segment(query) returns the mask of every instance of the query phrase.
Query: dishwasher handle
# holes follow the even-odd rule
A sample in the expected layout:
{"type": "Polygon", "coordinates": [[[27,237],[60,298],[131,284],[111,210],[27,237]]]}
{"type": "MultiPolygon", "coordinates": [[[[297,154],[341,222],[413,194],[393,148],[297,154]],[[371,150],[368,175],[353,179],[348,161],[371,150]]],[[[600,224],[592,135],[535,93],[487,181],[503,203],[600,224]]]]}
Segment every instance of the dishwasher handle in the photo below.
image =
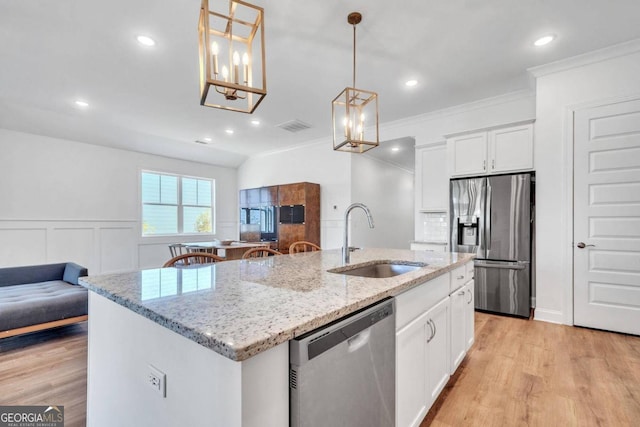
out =
{"type": "Polygon", "coordinates": [[[368,344],[371,333],[371,328],[368,328],[351,338],[347,340],[348,346],[348,352],[354,352],[361,348],[367,344],[368,344]]]}

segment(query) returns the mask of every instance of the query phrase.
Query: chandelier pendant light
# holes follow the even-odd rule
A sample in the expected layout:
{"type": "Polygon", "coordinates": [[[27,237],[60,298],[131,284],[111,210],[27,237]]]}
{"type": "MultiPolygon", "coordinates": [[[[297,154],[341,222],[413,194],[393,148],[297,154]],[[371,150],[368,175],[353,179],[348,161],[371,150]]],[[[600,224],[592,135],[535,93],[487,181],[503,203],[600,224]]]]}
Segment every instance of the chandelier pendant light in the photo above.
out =
{"type": "Polygon", "coordinates": [[[263,8],[255,6],[240,0],[202,0],[199,22],[200,86],[200,105],[239,112],[252,113],[267,94],[266,81],[263,8]]]}
{"type": "Polygon", "coordinates": [[[333,136],[333,149],[337,151],[343,151],[355,153],[362,153],[379,145],[378,116],[378,95],[374,92],[356,88],[356,25],[362,21],[362,15],[357,12],[349,13],[347,20],[353,27],[353,87],[346,87],[332,102],[333,136]]]}

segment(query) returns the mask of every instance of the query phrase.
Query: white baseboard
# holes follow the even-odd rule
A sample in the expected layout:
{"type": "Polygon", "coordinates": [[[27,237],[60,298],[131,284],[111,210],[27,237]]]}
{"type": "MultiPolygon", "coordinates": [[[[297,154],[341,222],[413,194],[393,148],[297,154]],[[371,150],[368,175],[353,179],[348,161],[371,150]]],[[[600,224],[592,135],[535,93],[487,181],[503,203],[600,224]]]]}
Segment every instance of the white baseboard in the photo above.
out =
{"type": "Polygon", "coordinates": [[[539,307],[535,309],[534,320],[544,321],[547,322],[559,324],[565,324],[564,319],[563,312],[555,310],[550,310],[539,308],[539,307]]]}

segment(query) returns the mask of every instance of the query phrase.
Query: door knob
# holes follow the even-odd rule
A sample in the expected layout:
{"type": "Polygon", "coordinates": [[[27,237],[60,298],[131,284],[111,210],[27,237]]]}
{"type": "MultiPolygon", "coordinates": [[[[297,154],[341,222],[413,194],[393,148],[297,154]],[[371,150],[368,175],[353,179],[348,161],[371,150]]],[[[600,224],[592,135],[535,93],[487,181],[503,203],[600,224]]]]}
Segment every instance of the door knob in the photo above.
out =
{"type": "Polygon", "coordinates": [[[585,248],[586,247],[595,247],[595,245],[590,244],[586,244],[583,242],[578,242],[576,246],[581,249],[585,248]]]}

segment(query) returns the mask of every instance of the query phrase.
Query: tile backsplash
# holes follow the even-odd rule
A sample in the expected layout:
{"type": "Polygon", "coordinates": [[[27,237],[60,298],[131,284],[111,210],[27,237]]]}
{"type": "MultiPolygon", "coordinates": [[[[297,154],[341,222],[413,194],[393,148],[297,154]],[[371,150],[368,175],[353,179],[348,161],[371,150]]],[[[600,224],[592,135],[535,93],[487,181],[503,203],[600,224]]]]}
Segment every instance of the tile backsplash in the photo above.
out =
{"type": "Polygon", "coordinates": [[[420,213],[423,226],[422,231],[423,235],[421,240],[425,241],[444,242],[448,242],[448,217],[446,212],[424,212],[420,213]]]}

